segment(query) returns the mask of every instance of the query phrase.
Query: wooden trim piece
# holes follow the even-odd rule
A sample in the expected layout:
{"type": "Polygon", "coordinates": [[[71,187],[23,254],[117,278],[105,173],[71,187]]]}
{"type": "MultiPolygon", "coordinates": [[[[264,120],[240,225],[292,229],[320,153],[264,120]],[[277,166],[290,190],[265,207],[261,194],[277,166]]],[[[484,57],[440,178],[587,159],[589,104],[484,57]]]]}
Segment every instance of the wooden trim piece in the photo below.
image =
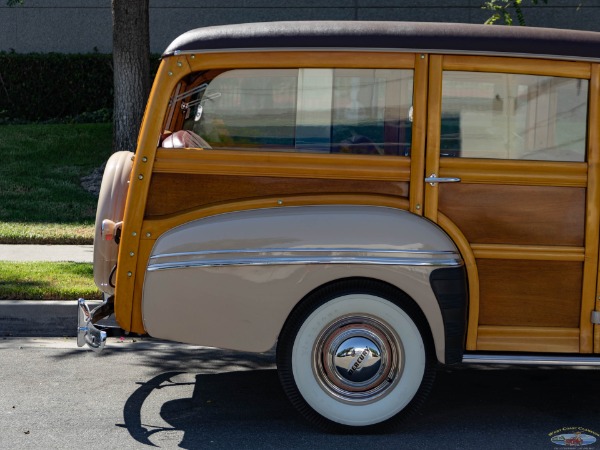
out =
{"type": "Polygon", "coordinates": [[[541,186],[579,187],[587,187],[588,169],[588,164],[583,162],[562,162],[507,160],[490,160],[459,158],[440,158],[440,177],[460,177],[462,183],[495,184],[503,184],[541,186]]]}
{"type": "Polygon", "coordinates": [[[501,351],[536,352],[575,353],[579,352],[579,328],[537,327],[511,327],[489,326],[480,326],[478,332],[477,349],[488,351],[501,351]]]}
{"type": "Polygon", "coordinates": [[[477,350],[477,337],[480,305],[479,302],[479,276],[475,257],[470,245],[466,238],[459,229],[448,217],[441,213],[438,214],[438,224],[452,239],[462,255],[467,273],[469,295],[467,331],[466,350],[477,350]]]}
{"type": "Polygon", "coordinates": [[[139,241],[148,191],[151,178],[153,162],[155,158],[157,144],[161,127],[164,122],[170,96],[180,79],[190,73],[190,69],[184,57],[174,57],[163,60],[158,70],[141,126],[136,155],[133,166],[125,209],[122,234],[127,237],[119,247],[118,265],[116,273],[115,314],[120,326],[126,330],[131,332],[134,303],[140,305],[142,292],[134,289],[137,270],[137,258],[128,256],[133,252],[134,256],[138,253],[139,241]],[[134,300],[134,295],[139,298],[134,300]]]}
{"type": "MultiPolygon", "coordinates": [[[[426,163],[425,166],[425,176],[427,177],[433,174],[439,174],[440,146],[442,86],[442,56],[438,55],[430,55],[428,111],[426,163]]],[[[428,183],[424,183],[425,189],[425,216],[434,222],[438,221],[438,198],[439,192],[438,185],[432,186],[428,183]]]]}
{"type": "Polygon", "coordinates": [[[450,55],[444,56],[443,70],[454,71],[481,72],[489,72],[523,74],[532,75],[530,74],[550,76],[589,79],[591,75],[591,64],[583,62],[559,61],[554,60],[532,59],[508,57],[468,56],[450,55]]]}
{"type": "Polygon", "coordinates": [[[412,140],[411,151],[410,200],[410,211],[418,215],[423,215],[425,164],[425,151],[427,127],[427,118],[428,78],[429,60],[428,55],[418,53],[415,57],[414,91],[413,108],[412,140]]]}
{"type": "Polygon", "coordinates": [[[470,244],[476,259],[502,259],[531,260],[556,261],[561,261],[584,262],[584,247],[554,246],[536,246],[516,245],[494,244],[470,244]]]}
{"type": "Polygon", "coordinates": [[[339,179],[402,181],[410,181],[410,159],[406,157],[392,156],[348,155],[329,155],[297,153],[262,152],[179,149],[158,149],[154,169],[157,173],[173,173],[256,176],[339,179]]]}
{"type": "Polygon", "coordinates": [[[596,304],[597,294],[596,284],[598,280],[598,260],[599,254],[598,250],[600,229],[600,137],[600,99],[600,67],[594,63],[592,70],[592,77],[590,85],[590,97],[588,113],[588,163],[589,167],[587,193],[585,248],[586,261],[584,267],[581,318],[581,328],[580,353],[590,353],[594,351],[594,327],[591,321],[590,315],[596,304]]]}
{"type": "Polygon", "coordinates": [[[332,195],[309,195],[285,196],[255,199],[236,202],[227,202],[206,207],[164,218],[145,221],[142,230],[142,239],[156,239],[162,234],[176,226],[195,220],[214,215],[246,210],[292,206],[321,205],[364,205],[390,207],[409,211],[409,201],[405,198],[400,198],[392,196],[370,195],[356,195],[334,194],[332,195]]]}
{"type": "Polygon", "coordinates": [[[131,332],[142,334],[146,333],[146,331],[143,323],[142,310],[142,294],[146,271],[151,252],[155,242],[154,240],[142,239],[138,248],[137,263],[135,278],[135,286],[134,290],[135,294],[132,301],[132,305],[131,332]]]}
{"type": "Polygon", "coordinates": [[[300,51],[287,51],[270,52],[242,52],[204,53],[196,55],[187,55],[189,64],[193,71],[197,71],[218,68],[228,69],[243,68],[296,68],[300,67],[321,68],[373,68],[384,69],[391,68],[410,69],[414,67],[415,57],[414,53],[382,52],[346,52],[326,51],[322,52],[300,51]]]}

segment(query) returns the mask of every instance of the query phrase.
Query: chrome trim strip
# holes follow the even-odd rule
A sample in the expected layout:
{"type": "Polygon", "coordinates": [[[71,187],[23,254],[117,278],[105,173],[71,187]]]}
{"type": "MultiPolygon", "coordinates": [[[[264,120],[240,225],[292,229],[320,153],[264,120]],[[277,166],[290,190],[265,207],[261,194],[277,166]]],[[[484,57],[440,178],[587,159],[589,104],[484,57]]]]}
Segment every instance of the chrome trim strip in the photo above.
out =
{"type": "Polygon", "coordinates": [[[344,253],[374,254],[405,254],[413,256],[448,256],[459,257],[454,251],[442,251],[402,249],[372,249],[356,247],[354,248],[332,248],[316,247],[314,248],[267,248],[245,249],[230,249],[208,250],[189,252],[180,252],[151,255],[151,259],[193,256],[205,256],[219,254],[266,254],[287,253],[291,254],[296,253],[325,253],[329,254],[344,253]]]}
{"type": "Polygon", "coordinates": [[[275,258],[261,257],[238,259],[211,259],[201,260],[179,261],[164,263],[155,263],[148,266],[148,272],[162,270],[201,267],[246,266],[244,265],[257,266],[286,265],[313,264],[355,264],[378,265],[424,266],[460,266],[463,264],[461,259],[427,259],[360,257],[334,257],[327,256],[323,257],[281,257],[275,258]]]}
{"type": "Polygon", "coordinates": [[[600,366],[600,356],[596,357],[584,356],[559,356],[551,355],[547,356],[517,355],[495,355],[473,354],[468,354],[463,356],[463,363],[468,364],[499,364],[522,365],[540,365],[563,366],[600,366]]]}
{"type": "Polygon", "coordinates": [[[511,52],[475,51],[460,50],[392,48],[352,48],[322,47],[318,48],[310,47],[300,47],[288,48],[268,47],[266,48],[234,48],[218,49],[178,50],[168,55],[162,55],[162,58],[173,56],[218,53],[275,52],[333,52],[367,52],[382,53],[386,52],[393,53],[414,53],[437,54],[455,55],[478,56],[517,57],[519,58],[548,59],[566,61],[580,61],[599,62],[600,58],[584,57],[544,54],[538,54],[511,52]]]}
{"type": "Polygon", "coordinates": [[[147,271],[163,270],[180,268],[236,266],[250,265],[254,266],[265,265],[332,264],[354,264],[418,266],[459,266],[463,264],[459,254],[452,251],[435,251],[388,249],[332,248],[259,248],[255,249],[213,250],[168,253],[151,256],[147,271]]]}

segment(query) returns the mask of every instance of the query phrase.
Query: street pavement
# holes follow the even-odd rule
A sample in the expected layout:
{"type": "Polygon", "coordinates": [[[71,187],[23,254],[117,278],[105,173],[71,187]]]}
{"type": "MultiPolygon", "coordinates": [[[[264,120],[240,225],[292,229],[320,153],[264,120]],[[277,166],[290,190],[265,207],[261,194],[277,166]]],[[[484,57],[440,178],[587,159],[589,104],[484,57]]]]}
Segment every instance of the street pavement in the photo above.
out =
{"type": "MultiPolygon", "coordinates": [[[[52,301],[0,300],[0,336],[21,337],[39,337],[74,336],[76,332],[77,320],[77,312],[76,299],[66,299],[62,301],[52,301]]],[[[0,244],[0,261],[12,261],[16,262],[27,261],[79,262],[92,263],[93,259],[93,245],[10,245],[0,244]]],[[[100,302],[91,302],[92,306],[100,302]]]]}
{"type": "MultiPolygon", "coordinates": [[[[127,338],[123,341],[110,338],[105,351],[99,354],[75,347],[75,339],[0,339],[0,449],[139,449],[152,448],[175,449],[394,449],[526,449],[530,450],[565,448],[551,443],[551,437],[579,429],[600,433],[599,382],[600,368],[560,369],[549,367],[466,366],[439,367],[433,390],[423,409],[396,432],[373,435],[330,435],[308,424],[288,402],[280,386],[272,354],[249,354],[178,344],[127,338]]],[[[583,448],[599,449],[598,443],[583,448]]]]}

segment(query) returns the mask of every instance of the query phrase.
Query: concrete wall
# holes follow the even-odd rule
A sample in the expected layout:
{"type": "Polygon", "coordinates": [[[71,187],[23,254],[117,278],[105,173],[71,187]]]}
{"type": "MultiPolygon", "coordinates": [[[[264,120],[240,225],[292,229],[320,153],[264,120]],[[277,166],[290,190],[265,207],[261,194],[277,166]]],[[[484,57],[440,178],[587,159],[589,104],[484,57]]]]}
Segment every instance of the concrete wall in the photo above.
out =
{"type": "MultiPolygon", "coordinates": [[[[150,19],[151,51],[161,53],[172,40],[184,31],[197,27],[221,24],[283,20],[390,20],[483,23],[490,13],[481,9],[482,0],[327,0],[191,0],[150,0],[150,19]]],[[[19,53],[36,52],[60,52],[71,53],[97,51],[110,54],[112,41],[110,0],[25,0],[24,6],[8,8],[5,0],[0,0],[0,51],[14,50],[19,53]]],[[[528,25],[600,31],[600,2],[593,0],[585,1],[581,10],[576,9],[581,0],[549,0],[549,5],[543,5],[527,10],[528,25]]]]}

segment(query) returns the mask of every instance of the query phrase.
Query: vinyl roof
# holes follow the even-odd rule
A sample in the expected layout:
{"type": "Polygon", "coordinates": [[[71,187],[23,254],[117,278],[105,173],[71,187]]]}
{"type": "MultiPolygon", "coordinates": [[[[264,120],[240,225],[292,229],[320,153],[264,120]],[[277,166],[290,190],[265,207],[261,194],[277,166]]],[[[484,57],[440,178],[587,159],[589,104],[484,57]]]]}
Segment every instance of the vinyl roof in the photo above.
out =
{"type": "Polygon", "coordinates": [[[585,59],[600,60],[600,33],[594,32],[544,28],[446,23],[334,21],[292,21],[239,24],[208,27],[191,30],[176,38],[164,52],[163,57],[179,53],[198,53],[212,51],[278,49],[338,49],[342,50],[357,49],[409,51],[429,51],[443,53],[460,53],[522,55],[555,57],[561,59],[585,59]]]}

